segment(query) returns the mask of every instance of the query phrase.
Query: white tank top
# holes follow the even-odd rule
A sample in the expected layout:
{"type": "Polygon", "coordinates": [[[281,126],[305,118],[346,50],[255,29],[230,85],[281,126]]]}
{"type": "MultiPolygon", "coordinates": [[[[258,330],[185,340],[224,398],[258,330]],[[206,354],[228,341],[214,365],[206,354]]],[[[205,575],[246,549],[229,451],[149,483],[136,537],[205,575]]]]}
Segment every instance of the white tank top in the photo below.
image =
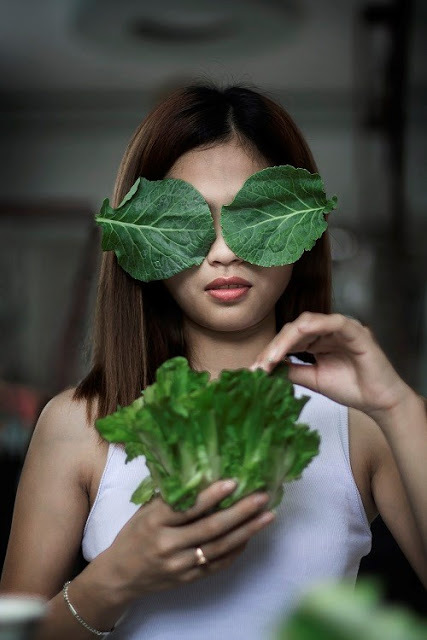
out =
{"type": "MultiPolygon", "coordinates": [[[[371,531],[350,466],[348,438],[348,409],[318,394],[296,385],[296,395],[310,395],[311,399],[305,404],[299,420],[318,430],[321,436],[320,453],[303,472],[302,478],[286,485],[283,499],[278,507],[275,521],[252,538],[243,552],[229,568],[178,588],[148,594],[133,604],[110,637],[115,639],[138,640],[271,640],[278,625],[306,590],[326,580],[346,579],[355,583],[361,558],[371,549],[371,531]]],[[[84,558],[90,561],[109,546],[124,525],[139,508],[129,501],[131,494],[148,472],[144,458],[140,456],[126,465],[123,447],[110,444],[105,468],[96,499],[85,526],[82,547],[84,558]]]]}

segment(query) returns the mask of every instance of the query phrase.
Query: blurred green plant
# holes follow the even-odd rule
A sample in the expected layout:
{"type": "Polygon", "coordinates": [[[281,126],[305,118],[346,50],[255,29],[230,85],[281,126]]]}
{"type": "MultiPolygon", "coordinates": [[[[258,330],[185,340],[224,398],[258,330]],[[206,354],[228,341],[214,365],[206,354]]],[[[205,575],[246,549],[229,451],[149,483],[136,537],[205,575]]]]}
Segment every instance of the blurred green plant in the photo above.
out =
{"type": "Polygon", "coordinates": [[[346,583],[321,585],[306,595],[288,619],[280,625],[273,640],[427,640],[427,619],[422,619],[403,607],[387,605],[381,602],[381,589],[378,583],[364,580],[355,587],[346,583]]]}

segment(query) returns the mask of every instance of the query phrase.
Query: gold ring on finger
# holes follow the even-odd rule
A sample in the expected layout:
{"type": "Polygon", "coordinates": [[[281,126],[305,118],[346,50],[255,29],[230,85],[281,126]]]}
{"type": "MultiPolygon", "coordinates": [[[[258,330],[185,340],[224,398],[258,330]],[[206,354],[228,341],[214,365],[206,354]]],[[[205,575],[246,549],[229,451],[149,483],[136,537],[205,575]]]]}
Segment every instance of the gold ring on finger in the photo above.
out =
{"type": "Polygon", "coordinates": [[[197,566],[206,565],[208,564],[208,561],[203,552],[201,548],[202,547],[197,547],[195,551],[196,557],[196,564],[197,566]]]}

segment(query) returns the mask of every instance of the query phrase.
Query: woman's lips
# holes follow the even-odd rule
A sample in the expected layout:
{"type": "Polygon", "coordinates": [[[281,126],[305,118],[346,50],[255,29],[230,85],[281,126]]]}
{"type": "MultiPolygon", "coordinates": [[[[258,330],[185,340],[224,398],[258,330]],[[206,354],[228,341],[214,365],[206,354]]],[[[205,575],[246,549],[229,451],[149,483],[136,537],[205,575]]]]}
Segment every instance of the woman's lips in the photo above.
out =
{"type": "Polygon", "coordinates": [[[249,286],[240,286],[238,287],[222,289],[217,288],[207,289],[207,293],[212,297],[225,302],[236,300],[246,295],[251,287],[249,286]]]}
{"type": "Polygon", "coordinates": [[[247,294],[252,285],[246,280],[238,276],[234,275],[233,276],[221,277],[215,279],[208,284],[205,289],[210,296],[224,302],[233,301],[239,299],[247,294]]]}

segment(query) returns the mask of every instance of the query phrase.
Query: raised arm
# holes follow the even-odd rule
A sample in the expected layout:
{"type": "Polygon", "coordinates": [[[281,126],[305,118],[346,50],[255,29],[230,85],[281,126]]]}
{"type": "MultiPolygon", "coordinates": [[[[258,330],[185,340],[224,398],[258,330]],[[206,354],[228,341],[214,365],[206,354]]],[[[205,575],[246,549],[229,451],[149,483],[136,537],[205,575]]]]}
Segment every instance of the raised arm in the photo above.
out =
{"type": "MultiPolygon", "coordinates": [[[[427,580],[426,556],[427,552],[427,423],[424,400],[401,379],[375,340],[370,330],[355,320],[339,314],[302,313],[294,322],[286,324],[274,339],[258,357],[253,369],[260,366],[269,371],[291,352],[307,351],[314,354],[317,363],[311,366],[296,364],[289,364],[289,377],[292,382],[321,393],[338,402],[363,412],[379,426],[393,455],[417,530],[413,537],[415,544],[420,538],[424,554],[418,563],[418,572],[427,580]]],[[[396,475],[392,470],[392,464],[388,455],[389,463],[378,466],[374,487],[377,493],[377,504],[387,511],[386,518],[391,523],[393,507],[389,498],[383,498],[382,491],[386,489],[386,479],[396,475]]]]}

